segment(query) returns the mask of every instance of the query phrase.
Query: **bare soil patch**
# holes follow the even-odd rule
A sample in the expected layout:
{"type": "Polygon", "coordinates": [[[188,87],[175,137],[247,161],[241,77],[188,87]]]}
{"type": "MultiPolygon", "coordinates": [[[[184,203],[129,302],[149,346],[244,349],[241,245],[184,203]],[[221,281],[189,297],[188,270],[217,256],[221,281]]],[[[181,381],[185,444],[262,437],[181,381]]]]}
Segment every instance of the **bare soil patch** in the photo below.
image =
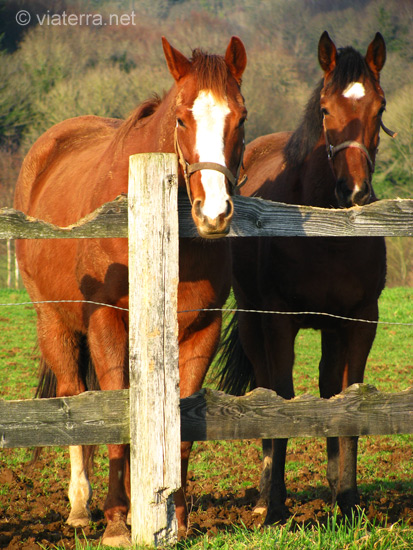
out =
{"type": "MultiPolygon", "coordinates": [[[[0,548],[25,549],[39,548],[38,543],[50,549],[56,545],[70,549],[75,547],[75,530],[65,524],[69,511],[67,492],[69,474],[68,464],[61,460],[62,452],[53,449],[45,450],[33,467],[25,463],[11,469],[7,464],[15,450],[3,450],[0,466],[0,548]]],[[[188,489],[191,529],[188,536],[204,533],[212,533],[244,525],[248,528],[261,525],[264,518],[253,514],[253,508],[257,500],[260,468],[260,454],[258,442],[236,442],[232,453],[219,442],[199,443],[194,453],[189,475],[188,489]],[[198,466],[204,459],[206,453],[212,453],[217,459],[208,473],[202,473],[198,466]]],[[[413,496],[411,492],[411,478],[405,465],[413,462],[411,447],[397,449],[390,438],[366,438],[362,451],[365,458],[359,468],[359,484],[363,506],[369,519],[391,523],[401,520],[411,524],[413,520],[413,496]],[[370,468],[370,454],[374,468],[370,468]],[[380,461],[375,457],[380,452],[380,461]]],[[[287,466],[288,496],[287,503],[296,523],[303,525],[325,521],[331,512],[330,495],[325,476],[325,442],[321,440],[306,440],[301,447],[294,446],[289,453],[287,466]]],[[[83,533],[89,540],[99,540],[104,530],[104,518],[102,510],[105,496],[106,477],[96,466],[91,479],[94,491],[91,507],[93,520],[83,533]]],[[[77,536],[82,539],[83,534],[78,531],[77,536]]]]}

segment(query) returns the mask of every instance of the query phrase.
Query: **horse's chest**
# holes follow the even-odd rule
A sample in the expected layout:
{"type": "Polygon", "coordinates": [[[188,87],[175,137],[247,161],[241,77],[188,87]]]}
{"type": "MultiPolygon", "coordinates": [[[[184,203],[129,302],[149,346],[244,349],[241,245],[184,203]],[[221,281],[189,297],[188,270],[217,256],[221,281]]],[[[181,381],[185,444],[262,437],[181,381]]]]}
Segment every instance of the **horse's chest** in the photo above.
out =
{"type": "MultiPolygon", "coordinates": [[[[334,239],[281,239],[275,240],[271,252],[270,261],[272,265],[265,275],[268,294],[272,296],[272,300],[278,300],[283,307],[296,311],[338,312],[349,311],[357,304],[361,302],[368,291],[368,282],[366,278],[367,265],[355,258],[353,246],[354,242],[334,239]]],[[[369,258],[364,258],[367,263],[369,258]]]]}

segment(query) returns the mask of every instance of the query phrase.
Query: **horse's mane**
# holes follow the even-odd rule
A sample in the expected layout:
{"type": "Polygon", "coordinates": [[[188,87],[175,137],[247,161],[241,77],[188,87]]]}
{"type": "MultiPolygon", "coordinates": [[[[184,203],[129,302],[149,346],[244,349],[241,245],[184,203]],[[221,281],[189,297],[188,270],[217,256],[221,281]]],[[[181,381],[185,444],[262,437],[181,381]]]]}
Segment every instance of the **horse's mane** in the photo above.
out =
{"type": "MultiPolygon", "coordinates": [[[[284,155],[286,163],[290,165],[300,165],[314,148],[319,139],[322,128],[323,119],[320,107],[320,95],[325,80],[321,79],[306,106],[303,117],[300,124],[291,136],[284,149],[284,155]]],[[[328,85],[334,91],[339,93],[345,89],[350,83],[359,81],[362,77],[372,79],[374,78],[363,56],[352,47],[347,47],[338,49],[337,61],[336,66],[332,73],[332,77],[328,85]]]]}
{"type": "Polygon", "coordinates": [[[157,94],[153,94],[150,98],[142,102],[129,116],[121,125],[117,131],[115,140],[117,145],[121,144],[129,133],[131,129],[136,127],[140,121],[146,118],[151,116],[157,109],[162,101],[162,100],[157,94]]]}

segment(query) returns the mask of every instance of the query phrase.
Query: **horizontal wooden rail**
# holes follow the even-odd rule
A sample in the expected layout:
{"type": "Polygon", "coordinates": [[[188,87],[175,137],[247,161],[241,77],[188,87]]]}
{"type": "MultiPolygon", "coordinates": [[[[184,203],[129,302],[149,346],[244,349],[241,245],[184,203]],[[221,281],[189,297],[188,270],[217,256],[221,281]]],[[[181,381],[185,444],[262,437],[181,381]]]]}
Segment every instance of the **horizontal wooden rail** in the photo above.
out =
{"type": "Polygon", "coordinates": [[[397,393],[381,393],[371,385],[355,384],[340,394],[330,399],[323,399],[310,395],[303,395],[290,400],[284,399],[271,390],[259,388],[241,397],[230,396],[220,392],[208,390],[181,401],[182,439],[195,440],[309,437],[321,437],[413,433],[413,388],[397,393]]]}
{"type": "Polygon", "coordinates": [[[130,439],[129,422],[129,389],[119,391],[106,391],[86,392],[73,397],[19,400],[0,400],[0,447],[6,448],[40,446],[63,446],[75,444],[129,443],[130,439]]]}
{"type": "MultiPolygon", "coordinates": [[[[339,436],[406,434],[413,433],[413,387],[399,393],[382,393],[369,385],[355,384],[337,396],[327,400],[304,394],[291,400],[285,400],[270,390],[259,388],[241,397],[236,397],[212,390],[204,389],[190,397],[181,400],[181,440],[212,440],[235,439],[276,438],[307,436],[316,437],[339,436]]],[[[0,447],[64,446],[82,444],[129,443],[129,390],[88,392],[75,397],[13,401],[0,400],[0,447]]]]}
{"type": "Polygon", "coordinates": [[[257,198],[234,197],[234,215],[229,236],[252,236],[256,237],[277,236],[301,236],[305,237],[312,236],[413,236],[413,199],[395,200],[385,200],[361,207],[354,207],[347,209],[331,209],[292,205],[277,203],[257,198]]]}
{"type": "MultiPolygon", "coordinates": [[[[385,200],[361,207],[355,207],[347,209],[328,209],[277,203],[260,199],[236,196],[234,200],[234,216],[231,226],[229,237],[302,236],[413,236],[413,199],[403,199],[385,200]]],[[[127,196],[120,196],[113,201],[105,204],[73,225],[63,228],[26,216],[22,213],[9,208],[0,208],[0,239],[19,238],[105,238],[128,237],[127,196]]],[[[179,214],[179,237],[196,237],[197,233],[191,215],[190,203],[185,195],[179,194],[178,200],[179,214]]]]}

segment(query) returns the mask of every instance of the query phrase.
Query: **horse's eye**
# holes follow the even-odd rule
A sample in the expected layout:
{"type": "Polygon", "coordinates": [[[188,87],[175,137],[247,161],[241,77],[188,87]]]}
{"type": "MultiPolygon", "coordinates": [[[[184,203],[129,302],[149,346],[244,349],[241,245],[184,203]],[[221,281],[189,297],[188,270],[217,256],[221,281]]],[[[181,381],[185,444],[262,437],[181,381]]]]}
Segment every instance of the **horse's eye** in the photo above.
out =
{"type": "Polygon", "coordinates": [[[383,113],[385,110],[385,106],[383,105],[379,110],[377,116],[380,117],[383,113]]]}
{"type": "Polygon", "coordinates": [[[242,128],[245,122],[247,117],[245,116],[246,117],[242,117],[239,122],[238,125],[239,128],[242,128]]]}
{"type": "Polygon", "coordinates": [[[329,115],[329,111],[326,108],[322,107],[321,110],[322,115],[325,116],[329,115]]]}
{"type": "Polygon", "coordinates": [[[182,127],[185,128],[185,124],[182,119],[178,118],[177,119],[177,124],[182,127]]]}

